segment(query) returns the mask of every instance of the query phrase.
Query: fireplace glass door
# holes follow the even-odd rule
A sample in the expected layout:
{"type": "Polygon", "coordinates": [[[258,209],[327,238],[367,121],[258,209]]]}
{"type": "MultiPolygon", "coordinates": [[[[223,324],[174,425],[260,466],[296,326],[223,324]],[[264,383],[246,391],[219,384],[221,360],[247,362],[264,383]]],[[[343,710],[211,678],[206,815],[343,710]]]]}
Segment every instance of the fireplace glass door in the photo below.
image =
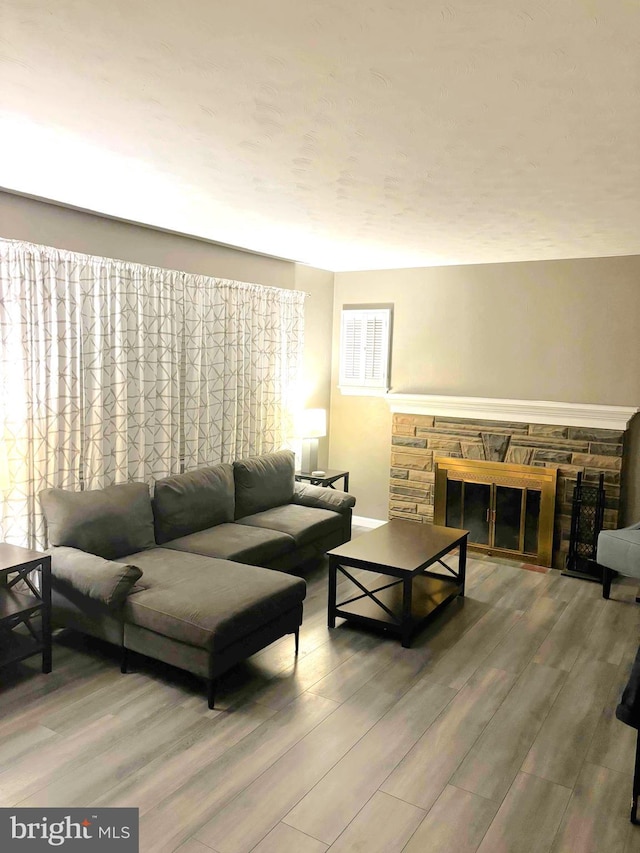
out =
{"type": "Polygon", "coordinates": [[[489,476],[492,472],[477,468],[483,463],[474,460],[472,471],[466,475],[463,466],[464,460],[447,460],[438,461],[436,469],[435,523],[469,530],[469,544],[507,556],[522,556],[530,561],[549,564],[551,553],[551,543],[555,489],[555,476],[546,483],[541,482],[540,469],[534,468],[535,476],[528,477],[522,473],[527,470],[527,466],[518,466],[517,476],[505,477],[504,464],[499,475],[489,476]],[[546,504],[543,517],[543,493],[546,504]]]}

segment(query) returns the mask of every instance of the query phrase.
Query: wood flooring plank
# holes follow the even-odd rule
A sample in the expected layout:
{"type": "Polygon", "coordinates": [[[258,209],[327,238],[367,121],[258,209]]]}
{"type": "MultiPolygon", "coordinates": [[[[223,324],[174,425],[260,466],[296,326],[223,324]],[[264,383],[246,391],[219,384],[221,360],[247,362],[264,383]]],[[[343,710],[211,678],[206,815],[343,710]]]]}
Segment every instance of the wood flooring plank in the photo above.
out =
{"type": "Polygon", "coordinates": [[[283,819],[286,823],[329,844],[333,843],[365,805],[391,772],[456,694],[453,690],[437,683],[427,676],[414,685],[353,747],[283,819]]]}
{"type": "Polygon", "coordinates": [[[295,745],[338,708],[336,703],[314,694],[306,693],[286,708],[278,712],[238,743],[191,777],[186,783],[163,799],[140,818],[141,839],[145,839],[143,853],[172,853],[177,846],[193,835],[198,828],[275,763],[295,745]]]}
{"type": "Polygon", "coordinates": [[[478,587],[493,574],[497,571],[497,567],[495,564],[488,561],[475,559],[467,556],[466,583],[466,593],[469,594],[478,587]]]}
{"type": "Polygon", "coordinates": [[[616,667],[608,663],[589,659],[585,653],[579,658],[558,695],[530,749],[522,766],[523,771],[570,788],[574,785],[615,677],[616,667]]]}
{"type": "Polygon", "coordinates": [[[603,610],[604,600],[576,597],[568,603],[549,633],[538,649],[533,659],[535,662],[567,671],[571,670],[579,655],[586,648],[587,640],[594,627],[594,623],[603,610]]]}
{"type": "Polygon", "coordinates": [[[0,742],[0,772],[9,768],[16,761],[35,750],[48,741],[55,740],[60,740],[60,735],[43,726],[37,725],[27,725],[0,742]]]}
{"type": "Polygon", "coordinates": [[[403,853],[469,853],[475,853],[498,809],[498,804],[448,784],[404,849],[403,853]]]}
{"type": "Polygon", "coordinates": [[[530,664],[520,677],[451,779],[451,783],[468,791],[499,802],[503,799],[517,774],[549,710],[567,677],[564,672],[538,664],[530,664]]]}
{"type": "Polygon", "coordinates": [[[457,690],[461,689],[497,645],[521,617],[521,613],[509,612],[492,606],[440,659],[427,670],[432,678],[457,690]]]}
{"type": "Polygon", "coordinates": [[[121,737],[125,730],[125,724],[108,714],[77,730],[68,737],[49,741],[38,748],[37,762],[32,754],[24,754],[21,758],[0,774],[0,806],[6,807],[15,805],[45,785],[51,778],[72,768],[82,766],[89,758],[99,756],[115,738],[121,737]]]}
{"type": "Polygon", "coordinates": [[[518,621],[488,657],[484,663],[488,666],[518,674],[521,673],[534,656],[560,616],[566,606],[565,602],[555,599],[543,597],[537,599],[518,621]]]}
{"type": "Polygon", "coordinates": [[[215,851],[211,851],[211,848],[194,839],[191,839],[186,842],[176,849],[175,853],[215,853],[215,851]]]}
{"type": "Polygon", "coordinates": [[[414,832],[425,816],[425,812],[421,809],[378,791],[373,796],[330,847],[330,853],[357,853],[362,850],[368,853],[401,853],[414,832]]]}
{"type": "MultiPolygon", "coordinates": [[[[373,648],[379,642],[367,634],[350,632],[337,635],[333,641],[323,644],[289,667],[284,669],[265,685],[252,692],[252,701],[279,710],[307,689],[322,693],[314,689],[340,666],[353,658],[352,665],[357,666],[362,653],[373,648]]],[[[335,684],[326,692],[335,691],[335,684]]]]}
{"type": "Polygon", "coordinates": [[[478,853],[548,853],[559,825],[562,819],[571,795],[570,789],[524,773],[519,773],[498,811],[478,849],[478,853]]]}
{"type": "Polygon", "coordinates": [[[113,778],[122,779],[144,766],[167,750],[173,742],[184,736],[200,736],[211,723],[198,715],[180,708],[169,708],[158,712],[145,720],[143,724],[133,727],[101,753],[99,763],[91,759],[79,766],[75,766],[64,773],[56,772],[47,784],[20,801],[21,807],[47,806],[52,807],[78,807],[94,801],[109,787],[113,778]]]}
{"type": "Polygon", "coordinates": [[[172,744],[166,752],[155,757],[148,763],[121,780],[114,777],[110,786],[107,782],[105,790],[89,803],[96,806],[137,807],[141,817],[180,788],[272,717],[276,711],[259,706],[248,704],[241,708],[218,716],[213,722],[192,730],[191,734],[181,737],[172,744]]]}
{"type": "Polygon", "coordinates": [[[277,825],[253,850],[252,853],[323,853],[327,850],[327,846],[321,842],[306,835],[282,823],[277,825]]]}
{"type": "Polygon", "coordinates": [[[629,648],[627,660],[618,667],[611,689],[595,730],[587,756],[587,761],[626,774],[630,779],[633,775],[637,731],[619,721],[615,715],[616,707],[620,700],[622,692],[628,681],[636,650],[634,642],[629,648]]]}
{"type": "MultiPolygon", "coordinates": [[[[414,681],[421,664],[421,655],[413,651],[397,648],[397,660],[378,676],[374,683],[366,685],[291,749],[225,807],[217,811],[208,823],[194,833],[197,838],[221,853],[232,851],[248,851],[290,812],[293,808],[388,711],[398,703],[414,681]]],[[[452,691],[437,684],[433,691],[448,697],[452,691]]],[[[317,838],[317,833],[307,833],[317,838]]]]}
{"type": "Polygon", "coordinates": [[[540,573],[520,569],[520,575],[511,582],[508,587],[492,604],[492,606],[505,609],[518,610],[527,610],[539,595],[540,591],[545,585],[545,575],[540,573]]]}
{"type": "Polygon", "coordinates": [[[428,810],[439,797],[457,768],[475,742],[514,684],[516,678],[511,674],[493,669],[484,669],[477,672],[450,703],[380,787],[382,791],[428,810]]]}
{"type": "Polygon", "coordinates": [[[624,774],[589,763],[585,763],[576,784],[552,849],[552,853],[594,853],[599,850],[608,853],[624,853],[629,831],[629,779],[624,774]]]}
{"type": "Polygon", "coordinates": [[[522,571],[519,567],[494,564],[498,569],[489,575],[485,580],[471,591],[469,597],[476,601],[492,604],[509,591],[511,584],[518,581],[522,576],[522,571]]]}
{"type": "Polygon", "coordinates": [[[634,656],[637,648],[640,631],[640,607],[633,599],[628,602],[616,602],[612,607],[611,600],[598,599],[602,602],[602,607],[595,621],[585,644],[585,649],[589,651],[592,657],[617,665],[622,663],[628,648],[630,639],[634,656]]]}
{"type": "Polygon", "coordinates": [[[325,676],[316,681],[308,690],[313,693],[338,702],[343,702],[355,693],[390,663],[395,652],[396,643],[393,638],[387,637],[385,643],[365,650],[359,654],[350,656],[325,676]]]}

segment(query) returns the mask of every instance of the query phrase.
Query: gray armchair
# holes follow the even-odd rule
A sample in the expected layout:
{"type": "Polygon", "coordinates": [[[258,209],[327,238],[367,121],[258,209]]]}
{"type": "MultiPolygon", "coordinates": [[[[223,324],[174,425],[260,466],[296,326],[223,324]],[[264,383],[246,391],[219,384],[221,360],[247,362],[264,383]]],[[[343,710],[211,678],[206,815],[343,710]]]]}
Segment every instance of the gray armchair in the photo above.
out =
{"type": "MultiPolygon", "coordinates": [[[[628,527],[615,530],[604,530],[599,533],[597,545],[597,563],[603,568],[603,597],[609,600],[611,584],[614,571],[626,576],[640,579],[640,522],[628,527]]],[[[636,598],[637,602],[640,598],[636,598]]]]}

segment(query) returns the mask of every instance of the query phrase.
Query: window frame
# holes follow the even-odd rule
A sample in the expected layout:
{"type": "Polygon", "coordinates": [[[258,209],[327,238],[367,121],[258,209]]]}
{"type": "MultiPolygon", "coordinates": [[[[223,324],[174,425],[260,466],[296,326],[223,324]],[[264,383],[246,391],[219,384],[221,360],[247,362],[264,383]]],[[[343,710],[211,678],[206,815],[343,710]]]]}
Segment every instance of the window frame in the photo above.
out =
{"type": "MultiPolygon", "coordinates": [[[[342,394],[350,395],[385,396],[390,388],[391,350],[393,315],[393,304],[364,304],[362,305],[343,305],[341,311],[339,357],[338,386],[342,394]],[[362,340],[361,349],[356,371],[358,375],[354,376],[354,370],[347,373],[346,366],[348,355],[347,325],[354,320],[359,320],[362,340]],[[381,349],[374,376],[366,377],[365,372],[367,368],[366,357],[367,346],[373,345],[380,345],[381,349]],[[382,327],[378,339],[369,337],[366,325],[372,321],[381,323],[382,327]]],[[[349,356],[353,361],[353,353],[349,356]]]]}

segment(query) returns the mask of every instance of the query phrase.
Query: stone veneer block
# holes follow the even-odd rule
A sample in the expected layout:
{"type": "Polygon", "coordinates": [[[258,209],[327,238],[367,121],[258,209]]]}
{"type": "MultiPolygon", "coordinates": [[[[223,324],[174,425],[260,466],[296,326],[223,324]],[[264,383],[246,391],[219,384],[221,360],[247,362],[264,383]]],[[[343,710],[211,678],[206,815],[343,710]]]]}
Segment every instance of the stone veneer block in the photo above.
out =
{"type": "Polygon", "coordinates": [[[427,471],[433,470],[433,458],[432,454],[419,455],[415,454],[403,454],[394,452],[391,456],[392,466],[427,471]]]}
{"type": "Polygon", "coordinates": [[[481,441],[469,441],[461,440],[460,445],[463,458],[483,460],[485,459],[485,449],[481,441]]]}
{"type": "Polygon", "coordinates": [[[592,468],[613,470],[620,471],[622,464],[622,458],[609,456],[575,453],[571,460],[573,464],[592,468]]]}
{"type": "Polygon", "coordinates": [[[411,487],[393,486],[392,492],[394,495],[409,496],[413,496],[425,499],[430,494],[430,490],[428,487],[422,488],[417,487],[413,488],[411,487]]]}
{"type": "Polygon", "coordinates": [[[621,476],[619,471],[585,468],[584,471],[584,480],[587,482],[598,482],[600,474],[605,475],[603,476],[605,486],[610,485],[616,485],[620,484],[621,476]]]}
{"type": "Polygon", "coordinates": [[[490,461],[503,462],[511,439],[510,435],[482,432],[482,439],[486,461],[490,461]]]}
{"type": "Polygon", "coordinates": [[[419,438],[415,437],[394,435],[392,438],[392,445],[397,446],[403,446],[421,448],[426,448],[427,444],[427,440],[424,438],[419,438]]]}
{"type": "Polygon", "coordinates": [[[411,503],[394,499],[390,503],[390,510],[395,511],[407,513],[416,513],[417,509],[417,503],[411,503]]]}
{"type": "Polygon", "coordinates": [[[392,427],[392,435],[403,436],[416,436],[416,427],[411,425],[407,425],[394,423],[392,427]]]}
{"type": "Polygon", "coordinates": [[[532,436],[537,436],[561,438],[569,438],[569,427],[565,427],[552,425],[547,425],[531,424],[527,433],[532,436]]]}
{"type": "Polygon", "coordinates": [[[588,442],[583,442],[575,440],[551,438],[547,439],[539,437],[527,436],[514,436],[511,443],[515,446],[528,446],[543,449],[551,449],[560,451],[581,452],[588,452],[589,448],[588,442]]]}
{"type": "Polygon", "coordinates": [[[408,481],[416,481],[432,483],[435,481],[435,475],[433,471],[410,470],[408,473],[408,481]]]}
{"type": "Polygon", "coordinates": [[[461,454],[461,442],[458,440],[430,437],[428,440],[428,449],[436,451],[452,451],[461,454]]]}
{"type": "Polygon", "coordinates": [[[392,479],[408,479],[409,475],[409,471],[407,469],[399,468],[390,468],[390,475],[392,479]]]}
{"type": "Polygon", "coordinates": [[[589,449],[592,454],[614,456],[622,456],[623,448],[622,444],[608,444],[595,442],[591,442],[589,449]]]}
{"type": "Polygon", "coordinates": [[[534,448],[523,446],[519,446],[511,444],[509,447],[504,462],[511,464],[517,464],[530,465],[533,457],[534,448]]]}
{"type": "Polygon", "coordinates": [[[555,450],[544,450],[539,448],[534,451],[533,460],[538,461],[561,463],[571,463],[572,455],[570,452],[559,451],[555,450]]]}
{"type": "Polygon", "coordinates": [[[414,415],[393,414],[393,424],[415,425],[426,426],[433,426],[434,422],[434,416],[414,415]]]}
{"type": "Polygon", "coordinates": [[[569,427],[569,438],[590,441],[596,441],[608,443],[621,444],[623,440],[624,433],[618,430],[611,430],[595,428],[569,427]]]}

